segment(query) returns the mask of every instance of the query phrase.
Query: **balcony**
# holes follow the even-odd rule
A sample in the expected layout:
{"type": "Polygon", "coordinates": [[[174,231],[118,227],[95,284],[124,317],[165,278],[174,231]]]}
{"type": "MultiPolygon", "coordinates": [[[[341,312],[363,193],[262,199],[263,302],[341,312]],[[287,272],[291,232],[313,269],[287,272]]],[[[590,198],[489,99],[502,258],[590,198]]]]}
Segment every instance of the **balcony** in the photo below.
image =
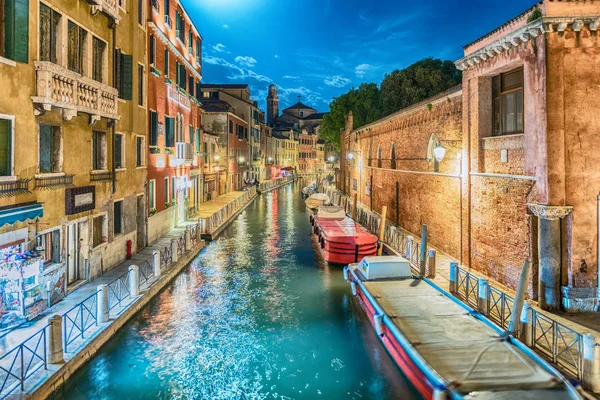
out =
{"type": "Polygon", "coordinates": [[[91,172],[90,175],[90,182],[102,182],[111,181],[113,180],[115,176],[115,172],[113,171],[102,171],[98,172],[91,172]]]}
{"type": "Polygon", "coordinates": [[[31,179],[19,179],[11,181],[0,181],[0,198],[5,197],[11,197],[30,193],[28,186],[31,179]]]}
{"type": "Polygon", "coordinates": [[[114,20],[117,24],[120,22],[121,18],[119,14],[118,4],[117,0],[89,0],[89,3],[93,4],[92,7],[92,12],[97,10],[102,12],[114,20]]]}
{"type": "Polygon", "coordinates": [[[64,174],[60,173],[58,174],[44,174],[35,176],[35,190],[48,190],[59,189],[63,188],[74,187],[73,180],[74,174],[64,174]]]}
{"type": "Polygon", "coordinates": [[[193,148],[190,143],[180,142],[176,142],[175,153],[174,155],[170,156],[169,165],[172,167],[177,167],[183,165],[191,165],[193,160],[193,148]]]}
{"type": "Polygon", "coordinates": [[[52,106],[64,109],[63,116],[65,120],[69,120],[80,112],[86,113],[92,116],[92,121],[98,120],[102,117],[115,120],[119,119],[118,112],[118,90],[109,86],[76,73],[50,62],[35,62],[37,74],[37,95],[31,99],[42,108],[37,110],[38,115],[46,111],[51,110],[52,106]]]}

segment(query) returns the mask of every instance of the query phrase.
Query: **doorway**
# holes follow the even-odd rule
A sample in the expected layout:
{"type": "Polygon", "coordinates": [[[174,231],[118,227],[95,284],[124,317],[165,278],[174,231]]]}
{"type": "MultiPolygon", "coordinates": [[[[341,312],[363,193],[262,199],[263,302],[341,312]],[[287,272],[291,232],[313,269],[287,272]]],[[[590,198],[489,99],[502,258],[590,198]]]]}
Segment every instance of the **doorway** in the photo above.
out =
{"type": "Polygon", "coordinates": [[[144,195],[137,195],[137,214],[136,218],[137,230],[137,252],[141,251],[146,245],[146,215],[145,206],[144,195]]]}
{"type": "Polygon", "coordinates": [[[67,246],[67,284],[72,285],[87,279],[86,269],[88,264],[89,254],[89,243],[88,220],[84,221],[76,222],[67,225],[67,236],[66,240],[67,246]]]}

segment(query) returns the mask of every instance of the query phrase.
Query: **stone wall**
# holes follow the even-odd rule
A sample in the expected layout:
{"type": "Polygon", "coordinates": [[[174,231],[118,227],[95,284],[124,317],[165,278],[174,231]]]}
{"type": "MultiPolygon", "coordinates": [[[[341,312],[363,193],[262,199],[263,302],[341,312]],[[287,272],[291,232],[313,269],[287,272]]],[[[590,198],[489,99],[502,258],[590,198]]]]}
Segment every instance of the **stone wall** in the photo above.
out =
{"type": "Polygon", "coordinates": [[[175,208],[171,207],[148,218],[148,243],[151,244],[159,238],[175,228],[175,208]]]}

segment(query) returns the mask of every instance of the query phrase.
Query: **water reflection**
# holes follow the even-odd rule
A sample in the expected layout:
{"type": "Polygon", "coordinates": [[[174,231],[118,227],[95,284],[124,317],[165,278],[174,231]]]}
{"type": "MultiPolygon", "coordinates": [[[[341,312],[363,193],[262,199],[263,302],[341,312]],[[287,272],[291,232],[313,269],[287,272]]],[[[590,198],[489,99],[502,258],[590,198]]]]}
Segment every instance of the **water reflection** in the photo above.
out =
{"type": "Polygon", "coordinates": [[[319,263],[309,238],[310,228],[299,193],[301,185],[291,186],[261,196],[227,228],[221,239],[209,245],[190,267],[133,320],[84,368],[69,381],[56,398],[133,399],[160,398],[189,399],[371,399],[416,398],[370,328],[342,278],[340,269],[319,263]]]}

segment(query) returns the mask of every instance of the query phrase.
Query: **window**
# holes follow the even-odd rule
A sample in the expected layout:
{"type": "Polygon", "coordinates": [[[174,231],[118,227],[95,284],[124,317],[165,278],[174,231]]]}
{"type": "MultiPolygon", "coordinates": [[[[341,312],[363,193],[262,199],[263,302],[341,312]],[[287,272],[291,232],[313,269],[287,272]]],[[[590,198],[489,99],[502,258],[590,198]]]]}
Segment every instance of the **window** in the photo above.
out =
{"type": "Polygon", "coordinates": [[[203,146],[204,150],[203,152],[204,154],[204,163],[208,164],[209,162],[208,144],[207,142],[204,142],[203,146]]]}
{"type": "Polygon", "coordinates": [[[193,40],[193,36],[191,28],[188,32],[188,45],[190,50],[190,54],[192,52],[193,40]]]}
{"type": "Polygon", "coordinates": [[[192,75],[189,75],[188,79],[188,83],[189,91],[190,96],[194,97],[194,79],[192,75]]]}
{"type": "Polygon", "coordinates": [[[92,131],[92,166],[93,170],[106,170],[107,166],[106,153],[107,155],[106,146],[106,133],[99,131],[92,131]]]}
{"type": "Polygon", "coordinates": [[[138,20],[138,24],[143,25],[144,19],[144,1],[142,0],[138,0],[138,20]]]}
{"type": "Polygon", "coordinates": [[[113,204],[113,231],[114,237],[123,233],[123,200],[119,201],[115,201],[113,204]]]}
{"type": "Polygon", "coordinates": [[[6,119],[0,119],[0,176],[12,176],[12,120],[6,119]]]}
{"type": "Polygon", "coordinates": [[[58,127],[47,125],[40,125],[39,154],[39,173],[55,173],[60,172],[61,145],[60,130],[58,127]]]}
{"type": "Polygon", "coordinates": [[[166,48],[164,51],[164,75],[167,76],[169,75],[169,52],[166,48]]]}
{"type": "Polygon", "coordinates": [[[131,55],[124,54],[118,49],[115,56],[115,79],[116,87],[119,91],[119,98],[126,100],[132,100],[132,76],[133,60],[131,55]]]}
{"type": "Polygon", "coordinates": [[[194,143],[195,145],[195,150],[196,152],[200,152],[200,129],[198,128],[196,128],[195,133],[195,139],[194,143]]]}
{"type": "Polygon", "coordinates": [[[395,143],[392,143],[391,152],[391,169],[396,169],[396,160],[395,147],[395,143]]]}
{"type": "Polygon", "coordinates": [[[70,70],[80,74],[84,74],[85,44],[87,33],[85,30],[70,20],[68,23],[68,67],[70,70]]]}
{"type": "Polygon", "coordinates": [[[150,180],[149,183],[148,191],[149,195],[149,207],[152,211],[152,209],[156,210],[155,197],[155,180],[150,180]]]}
{"type": "Polygon", "coordinates": [[[169,179],[170,178],[166,177],[164,179],[164,203],[169,203],[170,196],[169,195],[169,179]]]}
{"type": "Polygon", "coordinates": [[[201,43],[199,39],[196,42],[196,57],[198,62],[200,61],[201,55],[201,43]]]}
{"type": "Polygon", "coordinates": [[[187,85],[186,82],[187,76],[187,72],[185,68],[185,65],[181,64],[178,62],[176,62],[176,84],[185,90],[187,85]]]}
{"type": "Polygon", "coordinates": [[[61,261],[60,256],[61,258],[61,240],[60,229],[56,229],[54,230],[37,236],[36,241],[36,246],[42,248],[41,254],[44,260],[44,264],[60,263],[61,261]]]}
{"type": "Polygon", "coordinates": [[[157,146],[158,144],[158,113],[155,111],[150,111],[150,146],[157,146]]]}
{"type": "Polygon", "coordinates": [[[4,0],[0,2],[0,56],[19,62],[28,63],[28,36],[29,0],[4,0]]]}
{"type": "Polygon", "coordinates": [[[493,136],[521,133],[523,132],[524,117],[523,96],[523,69],[519,69],[514,71],[506,73],[493,77],[492,81],[493,103],[493,136]]]}
{"type": "Polygon", "coordinates": [[[171,180],[171,187],[172,203],[174,204],[176,201],[176,177],[172,177],[171,180]]]}
{"type": "Polygon", "coordinates": [[[144,85],[145,67],[144,65],[138,64],[138,105],[140,106],[144,106],[145,102],[144,91],[144,85]]]}
{"type": "Polygon", "coordinates": [[[194,129],[192,125],[189,125],[189,142],[192,146],[193,149],[195,135],[194,133],[194,129]]]}
{"type": "Polygon", "coordinates": [[[108,241],[107,232],[107,222],[106,215],[101,215],[93,218],[93,247],[96,247],[108,241]]]}
{"type": "Polygon", "coordinates": [[[118,4],[120,8],[125,9],[126,9],[126,0],[118,0],[118,4]]]}
{"type": "Polygon", "coordinates": [[[42,3],[40,3],[40,16],[39,39],[39,55],[40,61],[49,61],[53,63],[57,63],[57,36],[60,31],[60,27],[59,23],[61,18],[61,15],[49,7],[42,3]]]}
{"type": "Polygon", "coordinates": [[[145,165],[145,138],[137,135],[136,140],[136,167],[141,167],[145,165]]]}
{"type": "Polygon", "coordinates": [[[177,38],[183,43],[185,43],[185,21],[178,10],[176,10],[176,28],[177,38]]]}
{"type": "Polygon", "coordinates": [[[174,126],[174,119],[170,117],[165,117],[165,147],[174,147],[175,145],[175,140],[174,142],[175,137],[174,126]]]}
{"type": "Polygon", "coordinates": [[[121,134],[115,134],[114,141],[115,141],[114,145],[115,169],[120,169],[125,168],[125,149],[124,136],[121,134]]]}
{"type": "Polygon", "coordinates": [[[155,65],[156,57],[156,41],[154,35],[150,35],[149,44],[149,60],[150,66],[154,66],[155,65]]]}
{"type": "Polygon", "coordinates": [[[229,121],[229,133],[232,134],[234,133],[234,123],[233,121],[229,121]]]}
{"type": "Polygon", "coordinates": [[[106,47],[106,43],[99,39],[93,36],[93,65],[92,78],[99,82],[103,82],[104,62],[104,54],[106,47]]]}
{"type": "Polygon", "coordinates": [[[165,0],[164,3],[164,12],[166,16],[170,15],[170,2],[169,0],[165,0]]]}

